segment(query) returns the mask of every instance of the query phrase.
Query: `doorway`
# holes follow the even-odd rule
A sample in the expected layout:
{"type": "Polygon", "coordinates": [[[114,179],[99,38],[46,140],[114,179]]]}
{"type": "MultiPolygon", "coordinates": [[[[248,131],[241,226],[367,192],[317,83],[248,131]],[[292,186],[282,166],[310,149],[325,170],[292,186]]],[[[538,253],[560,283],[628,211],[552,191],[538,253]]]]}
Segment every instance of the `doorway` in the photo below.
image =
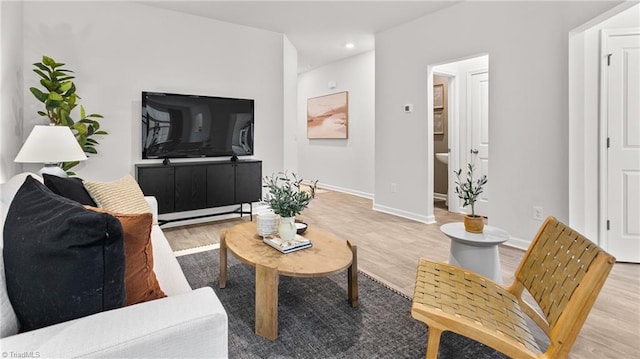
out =
{"type": "MultiPolygon", "coordinates": [[[[625,2],[569,32],[569,225],[615,256],[618,261],[640,262],[640,229],[638,225],[637,214],[640,210],[637,205],[640,194],[640,178],[637,174],[640,163],[626,160],[624,156],[633,155],[632,147],[639,148],[630,135],[638,133],[638,120],[637,100],[630,96],[634,90],[637,97],[638,74],[631,76],[633,69],[618,65],[637,65],[638,50],[633,50],[626,46],[610,48],[605,46],[608,41],[604,35],[614,29],[637,29],[640,25],[640,4],[625,2]],[[621,70],[627,73],[625,86],[620,87],[621,82],[609,77],[611,71],[621,74],[621,70]],[[618,87],[617,93],[625,96],[610,95],[607,87],[618,87]],[[632,99],[625,104],[632,106],[625,109],[624,97],[632,99]],[[609,101],[615,99],[617,104],[611,108],[609,101]],[[623,118],[618,114],[624,114],[627,121],[615,120],[623,118]],[[627,167],[630,162],[636,167],[627,167]],[[609,114],[610,110],[619,112],[609,114]],[[621,51],[622,47],[630,50],[621,51]]],[[[632,38],[631,34],[620,36],[620,40],[632,38]]]]}
{"type": "MultiPolygon", "coordinates": [[[[434,207],[442,207],[442,198],[446,198],[446,207],[449,212],[466,213],[467,209],[463,207],[455,192],[455,177],[452,172],[472,162],[476,168],[476,176],[489,175],[489,109],[488,105],[489,85],[489,54],[433,65],[430,82],[433,86],[433,103],[434,148],[433,169],[434,179],[434,207]],[[438,101],[442,90],[442,102],[438,101]],[[444,164],[443,158],[447,158],[444,164]]],[[[489,212],[489,187],[485,185],[485,190],[481,199],[476,204],[476,212],[488,218],[489,212]]]]}

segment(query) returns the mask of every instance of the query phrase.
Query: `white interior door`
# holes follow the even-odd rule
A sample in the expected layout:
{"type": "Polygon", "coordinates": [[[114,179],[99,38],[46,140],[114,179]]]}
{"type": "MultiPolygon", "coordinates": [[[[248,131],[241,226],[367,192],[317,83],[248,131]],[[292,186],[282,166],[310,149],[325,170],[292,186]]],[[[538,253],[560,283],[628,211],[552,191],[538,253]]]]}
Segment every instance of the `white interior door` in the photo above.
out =
{"type": "MultiPolygon", "coordinates": [[[[488,98],[489,94],[489,74],[487,69],[476,71],[468,73],[468,98],[467,107],[469,112],[468,133],[470,140],[469,162],[474,164],[476,169],[474,175],[475,180],[483,175],[489,176],[489,104],[488,98]]],[[[477,215],[488,216],[488,208],[490,179],[485,186],[483,192],[475,205],[475,211],[477,215]]]]}
{"type": "Polygon", "coordinates": [[[603,31],[603,45],[606,46],[603,58],[603,73],[605,77],[603,92],[606,109],[604,111],[607,131],[606,150],[606,217],[603,246],[620,261],[640,263],[640,29],[603,31]]]}

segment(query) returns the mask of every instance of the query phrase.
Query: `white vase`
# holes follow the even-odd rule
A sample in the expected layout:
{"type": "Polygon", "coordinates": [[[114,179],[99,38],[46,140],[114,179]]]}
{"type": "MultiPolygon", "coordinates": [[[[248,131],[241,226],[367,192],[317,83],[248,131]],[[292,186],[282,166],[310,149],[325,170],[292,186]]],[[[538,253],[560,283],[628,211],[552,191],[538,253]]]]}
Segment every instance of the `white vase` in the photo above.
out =
{"type": "Polygon", "coordinates": [[[257,219],[256,223],[258,235],[263,237],[270,236],[277,234],[279,230],[279,225],[280,217],[273,213],[263,213],[257,215],[257,219]]]}
{"type": "Polygon", "coordinates": [[[279,235],[282,240],[286,242],[292,241],[295,237],[296,234],[295,217],[280,217],[279,230],[279,235]]]}

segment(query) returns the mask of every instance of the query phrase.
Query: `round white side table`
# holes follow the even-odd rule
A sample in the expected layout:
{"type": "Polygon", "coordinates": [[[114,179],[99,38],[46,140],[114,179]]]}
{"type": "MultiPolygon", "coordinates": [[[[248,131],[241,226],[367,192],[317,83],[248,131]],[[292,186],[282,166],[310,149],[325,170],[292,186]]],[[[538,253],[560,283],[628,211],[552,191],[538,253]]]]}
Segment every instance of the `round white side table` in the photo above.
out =
{"type": "Polygon", "coordinates": [[[505,242],[509,239],[509,234],[505,231],[496,227],[485,225],[482,233],[474,233],[466,232],[462,222],[446,223],[440,227],[440,230],[451,239],[451,243],[449,261],[450,264],[465,268],[491,279],[497,283],[502,284],[502,278],[500,261],[499,256],[498,245],[505,242]]]}

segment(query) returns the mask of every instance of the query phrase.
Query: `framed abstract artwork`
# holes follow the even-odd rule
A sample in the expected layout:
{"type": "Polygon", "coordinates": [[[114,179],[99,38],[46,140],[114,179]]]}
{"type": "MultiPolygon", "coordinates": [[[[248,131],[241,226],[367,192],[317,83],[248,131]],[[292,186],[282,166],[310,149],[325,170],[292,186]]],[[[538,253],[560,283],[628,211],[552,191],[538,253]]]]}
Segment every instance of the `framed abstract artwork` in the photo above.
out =
{"type": "Polygon", "coordinates": [[[348,139],[348,91],[336,93],[307,99],[307,138],[312,139],[348,139]]]}

